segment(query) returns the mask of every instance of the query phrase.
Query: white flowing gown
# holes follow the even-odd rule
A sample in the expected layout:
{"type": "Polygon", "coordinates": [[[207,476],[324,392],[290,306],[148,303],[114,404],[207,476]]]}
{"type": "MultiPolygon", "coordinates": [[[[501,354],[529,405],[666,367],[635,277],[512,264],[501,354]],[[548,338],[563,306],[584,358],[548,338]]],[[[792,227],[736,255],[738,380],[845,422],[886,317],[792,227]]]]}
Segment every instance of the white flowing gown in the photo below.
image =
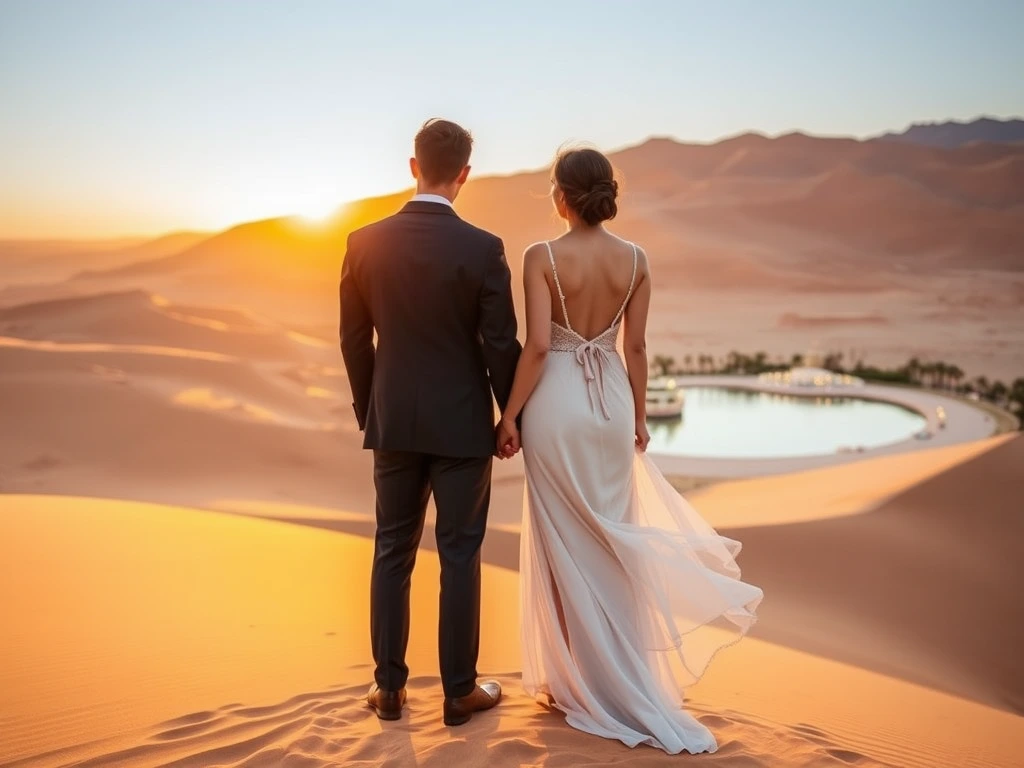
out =
{"type": "Polygon", "coordinates": [[[717,534],[670,485],[648,457],[634,447],[634,402],[625,367],[615,347],[618,331],[636,281],[637,252],[630,289],[609,329],[589,342],[571,329],[550,243],[548,250],[567,328],[553,322],[550,352],[539,382],[522,413],[522,434],[526,476],[526,493],[520,552],[523,682],[529,695],[548,698],[574,728],[633,746],[644,743],[672,753],[713,751],[718,747],[711,732],[682,708],[683,689],[700,678],[715,652],[741,638],[753,625],[762,590],[741,581],[735,559],[741,544],[717,534]]]}

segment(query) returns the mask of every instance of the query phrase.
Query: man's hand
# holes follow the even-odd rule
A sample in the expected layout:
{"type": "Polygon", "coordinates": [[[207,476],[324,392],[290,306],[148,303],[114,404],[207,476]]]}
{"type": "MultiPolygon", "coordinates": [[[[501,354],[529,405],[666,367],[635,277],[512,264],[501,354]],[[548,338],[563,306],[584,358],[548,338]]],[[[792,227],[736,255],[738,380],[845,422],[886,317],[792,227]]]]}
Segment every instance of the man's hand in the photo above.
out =
{"type": "Polygon", "coordinates": [[[510,458],[520,451],[521,445],[520,432],[514,420],[507,420],[503,418],[499,423],[496,432],[496,449],[495,456],[500,459],[506,459],[510,458]]]}

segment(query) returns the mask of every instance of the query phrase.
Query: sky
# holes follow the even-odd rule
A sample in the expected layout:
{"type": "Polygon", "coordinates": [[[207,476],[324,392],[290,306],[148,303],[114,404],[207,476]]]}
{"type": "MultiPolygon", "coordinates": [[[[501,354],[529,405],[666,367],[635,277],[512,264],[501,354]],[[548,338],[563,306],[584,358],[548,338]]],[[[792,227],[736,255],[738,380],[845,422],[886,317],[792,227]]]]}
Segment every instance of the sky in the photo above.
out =
{"type": "Polygon", "coordinates": [[[791,131],[865,137],[921,120],[1023,115],[1024,1],[864,0],[854,3],[794,0],[622,0],[489,2],[362,0],[0,0],[0,238],[66,238],[153,234],[182,229],[219,229],[238,222],[285,214],[324,215],[347,200],[408,188],[412,136],[426,118],[443,115],[470,128],[476,141],[472,163],[475,176],[543,167],[565,140],[588,141],[610,150],[654,135],[706,142],[750,130],[773,134],[791,131]]]}

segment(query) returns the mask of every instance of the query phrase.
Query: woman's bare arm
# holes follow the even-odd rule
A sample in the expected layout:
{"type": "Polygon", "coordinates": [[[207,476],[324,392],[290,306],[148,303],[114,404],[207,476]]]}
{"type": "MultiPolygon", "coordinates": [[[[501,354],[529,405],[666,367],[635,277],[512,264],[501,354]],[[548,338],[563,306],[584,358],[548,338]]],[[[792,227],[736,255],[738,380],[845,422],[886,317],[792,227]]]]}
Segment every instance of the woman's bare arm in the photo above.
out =
{"type": "Polygon", "coordinates": [[[646,331],[652,288],[650,269],[646,254],[642,249],[638,249],[638,283],[627,307],[624,318],[624,356],[631,389],[633,394],[637,444],[642,449],[646,449],[649,437],[646,425],[646,393],[649,369],[646,346],[646,331]]]}
{"type": "Polygon", "coordinates": [[[550,346],[551,322],[551,299],[546,274],[548,261],[547,252],[542,243],[529,246],[524,255],[524,281],[526,312],[526,340],[517,367],[508,403],[502,415],[498,445],[499,453],[508,440],[512,439],[514,451],[519,449],[519,436],[516,422],[540,378],[550,346]],[[502,442],[502,433],[506,439],[502,442]]]}

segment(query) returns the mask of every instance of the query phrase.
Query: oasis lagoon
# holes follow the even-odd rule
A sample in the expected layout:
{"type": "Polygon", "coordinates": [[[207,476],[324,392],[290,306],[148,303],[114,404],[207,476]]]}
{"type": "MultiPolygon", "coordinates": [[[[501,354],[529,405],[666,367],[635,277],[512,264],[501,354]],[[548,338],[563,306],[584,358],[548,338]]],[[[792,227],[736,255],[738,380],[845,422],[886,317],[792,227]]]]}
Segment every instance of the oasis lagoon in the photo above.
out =
{"type": "Polygon", "coordinates": [[[737,459],[805,457],[871,449],[910,439],[927,428],[927,421],[921,414],[895,404],[844,396],[802,396],[718,387],[687,387],[682,419],[650,421],[651,442],[648,450],[652,453],[703,458],[733,458],[737,459]]]}

